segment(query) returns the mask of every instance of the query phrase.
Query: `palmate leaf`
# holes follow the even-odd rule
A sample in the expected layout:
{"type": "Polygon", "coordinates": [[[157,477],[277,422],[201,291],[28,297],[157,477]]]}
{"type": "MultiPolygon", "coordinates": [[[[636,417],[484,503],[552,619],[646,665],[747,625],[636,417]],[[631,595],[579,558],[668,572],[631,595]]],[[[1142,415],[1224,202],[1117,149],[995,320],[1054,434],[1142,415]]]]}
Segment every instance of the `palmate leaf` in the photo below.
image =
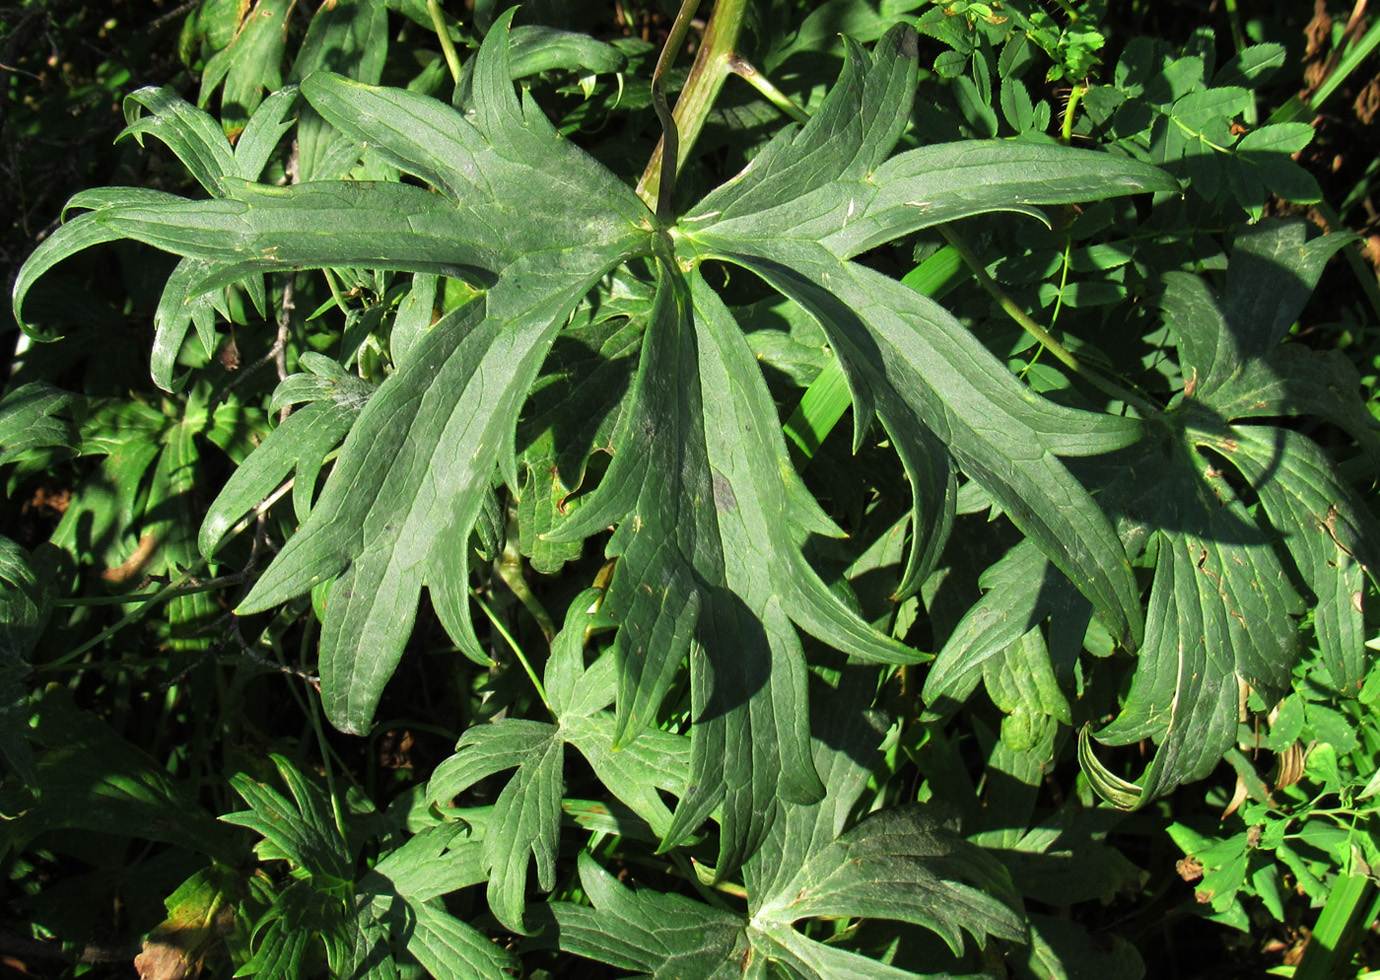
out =
{"type": "Polygon", "coordinates": [[[1060,407],[1031,393],[973,336],[938,305],[890,279],[857,264],[839,260],[816,244],[796,242],[731,249],[705,234],[698,244],[713,247],[711,255],[749,268],[811,312],[824,327],[858,389],[866,390],[894,441],[918,442],[930,433],[945,445],[959,467],[996,499],[1014,522],[1094,604],[1107,626],[1122,643],[1134,647],[1142,634],[1139,595],[1126,555],[1105,514],[1057,457],[1091,455],[1134,444],[1144,432],[1140,421],[1060,407]]]}
{"type": "Polygon", "coordinates": [[[1367,665],[1363,594],[1366,576],[1374,583],[1380,570],[1380,528],[1367,508],[1338,474],[1334,465],[1311,439],[1292,430],[1269,427],[1237,425],[1224,437],[1212,440],[1211,446],[1238,468],[1258,494],[1272,526],[1290,529],[1283,541],[1316,601],[1313,607],[1315,633],[1335,690],[1349,696],[1359,693],[1367,665]]]}
{"type": "MultiPolygon", "coordinates": [[[[458,274],[425,258],[445,252],[480,266],[469,275],[492,287],[481,299],[444,319],[416,343],[407,360],[384,383],[360,416],[310,518],[293,537],[241,606],[241,613],[266,609],[337,575],[326,609],[321,656],[322,693],[332,722],[346,731],[366,731],[375,705],[409,635],[421,586],[430,585],[433,604],[447,630],[472,658],[486,661],[468,616],[468,536],[483,503],[496,462],[512,485],[517,485],[513,432],[518,410],[557,331],[589,287],[645,238],[632,217],[648,215],[634,195],[557,136],[535,107],[524,113],[508,80],[503,30],[495,30],[481,52],[476,74],[477,110],[472,120],[430,100],[412,100],[404,107],[407,118],[432,120],[427,141],[390,127],[398,117],[388,94],[329,76],[306,88],[328,117],[351,116],[357,130],[418,175],[465,196],[461,204],[402,185],[358,185],[359,192],[408,198],[412,216],[394,212],[401,252],[380,241],[377,219],[368,233],[373,251],[387,260],[343,259],[343,264],[388,265],[399,254],[410,256],[397,267],[458,274]],[[411,162],[442,145],[448,148],[446,161],[411,162]],[[519,201],[528,208],[504,224],[501,214],[519,201]],[[423,231],[434,218],[434,239],[423,231]]],[[[299,245],[323,264],[341,241],[330,233],[299,245]]],[[[332,184],[313,188],[326,196],[357,185],[332,184]]],[[[356,232],[363,237],[372,213],[361,211],[356,232]]]]}
{"type": "Polygon", "coordinates": [[[614,461],[599,488],[558,533],[571,538],[617,523],[607,551],[620,559],[603,612],[620,626],[615,647],[619,668],[617,747],[629,741],[651,722],[687,651],[690,656],[693,719],[691,777],[695,790],[682,799],[664,846],[680,841],[722,803],[719,871],[734,869],[756,847],[773,817],[776,798],[807,803],[821,791],[809,764],[804,657],[791,621],[830,644],[861,658],[896,663],[915,659],[914,653],[873,631],[828,590],[800,553],[803,533],[838,534],[795,476],[763,378],[732,316],[696,271],[687,284],[675,266],[664,263],[629,413],[614,438],[614,461]]]}
{"type": "Polygon", "coordinates": [[[1100,453],[1136,442],[1142,431],[1137,421],[1063,409],[1035,397],[950,316],[887,278],[839,260],[921,227],[977,213],[1175,187],[1164,173],[1134,161],[1054,147],[1014,143],[965,143],[911,150],[885,161],[913,95],[914,36],[908,27],[890,30],[870,56],[850,43],[843,73],[816,115],[798,132],[781,135],[731,182],[710,194],[682,220],[684,255],[719,258],[747,266],[813,313],[825,327],[847,373],[858,441],[877,410],[910,474],[916,499],[916,538],[900,594],[912,591],[932,568],[952,520],[955,491],[943,442],[965,470],[999,499],[1015,521],[1090,598],[1122,642],[1134,646],[1140,634],[1140,607],[1128,563],[1106,519],[1054,456],[1100,453]]]}
{"type": "Polygon", "coordinates": [[[995,210],[1013,210],[1040,216],[1034,205],[1062,204],[1141,192],[1177,190],[1177,183],[1160,169],[1130,159],[1063,147],[1021,142],[976,141],[921,147],[887,158],[902,130],[914,95],[917,48],[913,29],[897,25],[878,42],[871,56],[847,41],[845,68],[817,113],[797,133],[786,129],[735,178],[705,197],[681,221],[688,231],[713,233],[723,240],[801,240],[821,243],[834,254],[844,259],[925,227],[995,210]]]}
{"type": "Polygon", "coordinates": [[[1111,745],[1151,738],[1160,745],[1143,777],[1133,784],[1107,773],[1084,740],[1079,758],[1108,797],[1122,806],[1138,806],[1184,782],[1207,774],[1236,739],[1240,683],[1250,684],[1268,704],[1283,694],[1298,653],[1297,616],[1304,608],[1284,568],[1286,552],[1317,601],[1314,629],[1335,688],[1354,693],[1361,684],[1364,666],[1363,573],[1375,574],[1375,523],[1316,444],[1297,432],[1259,424],[1231,424],[1238,418],[1287,416],[1310,408],[1354,430],[1361,442],[1374,441],[1373,427],[1357,419],[1365,411],[1341,374],[1280,340],[1297,316],[1335,243],[1323,239],[1305,245],[1301,227],[1271,221],[1242,236],[1229,261],[1225,300],[1198,278],[1170,272],[1164,299],[1166,318],[1175,330],[1185,382],[1183,398],[1165,417],[1174,430],[1165,455],[1149,455],[1137,463],[1124,485],[1109,491],[1157,531],[1158,549],[1144,649],[1120,716],[1094,736],[1111,745]],[[1235,466],[1254,491],[1271,526],[1263,526],[1238,499],[1219,467],[1223,461],[1235,466]],[[1282,284],[1282,307],[1263,306],[1255,295],[1276,279],[1282,284]],[[1301,364],[1307,368],[1287,375],[1280,369],[1301,364]],[[1282,529],[1283,550],[1272,527],[1282,529]]]}
{"type": "Polygon", "coordinates": [[[481,931],[449,914],[439,900],[441,895],[481,881],[485,874],[478,854],[483,844],[469,836],[466,825],[454,822],[426,828],[389,854],[359,881],[360,922],[365,933],[377,933],[388,927],[405,945],[408,952],[438,980],[471,980],[476,977],[495,980],[507,977],[516,964],[514,956],[489,940],[481,931]]]}
{"type": "Polygon", "coordinates": [[[397,663],[412,626],[421,586],[430,585],[433,605],[450,635],[477,661],[487,662],[468,615],[468,537],[487,495],[494,466],[506,446],[510,458],[515,415],[550,341],[572,308],[603,271],[587,272],[582,261],[560,281],[560,254],[511,291],[503,283],[481,299],[441,320],[418,344],[410,359],[386,380],[361,413],[308,520],[290,540],[241,605],[241,613],[268,609],[337,575],[326,606],[321,655],[322,697],[333,724],[345,731],[366,732],[383,687],[397,663]],[[554,293],[531,286],[535,275],[544,286],[558,285],[554,293]],[[529,297],[537,302],[533,309],[520,308],[529,297]]]}
{"type": "Polygon", "coordinates": [[[262,860],[284,859],[307,871],[326,887],[331,883],[349,880],[351,856],[333,816],[331,804],[324,790],[307,779],[284,756],[274,755],[272,759],[292,798],[291,802],[273,787],[238,772],[230,780],[250,809],[221,815],[220,820],[254,830],[265,838],[255,847],[262,860]]]}
{"type": "Polygon", "coordinates": [[[837,688],[819,684],[821,730],[812,747],[813,763],[828,788],[822,801],[808,805],[788,805],[747,867],[748,915],[741,916],[678,896],[622,886],[583,852],[580,857],[581,884],[593,907],[555,901],[532,911],[531,917],[545,927],[530,944],[558,949],[665,980],[717,980],[774,975],[771,964],[789,976],[812,980],[846,976],[898,980],[917,976],[847,949],[821,943],[792,927],[798,918],[862,916],[890,918],[932,928],[957,951],[962,947],[961,929],[983,942],[989,934],[1019,940],[1025,936],[1020,917],[1005,903],[1015,901],[1001,866],[944,826],[924,806],[884,809],[846,830],[849,811],[866,785],[885,724],[864,712],[876,682],[872,670],[849,668],[837,688]]]}
{"type": "Polygon", "coordinates": [[[1268,538],[1211,463],[1190,446],[1180,444],[1159,464],[1161,479],[1146,482],[1145,512],[1161,531],[1146,627],[1146,639],[1121,715],[1095,735],[1100,742],[1119,745],[1152,738],[1160,745],[1140,784],[1140,806],[1181,783],[1206,776],[1235,739],[1241,680],[1259,689],[1268,701],[1284,692],[1297,651],[1297,627],[1293,617],[1303,609],[1268,538]]]}
{"type": "Polygon", "coordinates": [[[602,622],[599,610],[603,590],[589,589],[571,602],[562,631],[556,636],[545,672],[544,685],[555,723],[512,718],[468,729],[457,744],[455,754],[438,766],[427,788],[428,799],[444,805],[480,780],[508,769],[516,770],[499,795],[488,819],[476,866],[488,882],[488,899],[495,916],[508,928],[522,934],[529,865],[535,861],[538,887],[549,891],[553,886],[561,817],[564,745],[568,742],[579,749],[607,787],[659,831],[669,824],[669,814],[656,791],[659,787],[683,796],[685,789],[686,738],[660,731],[626,750],[612,753],[613,719],[603,710],[612,698],[612,660],[606,656],[585,670],[582,653],[588,631],[602,622]]]}

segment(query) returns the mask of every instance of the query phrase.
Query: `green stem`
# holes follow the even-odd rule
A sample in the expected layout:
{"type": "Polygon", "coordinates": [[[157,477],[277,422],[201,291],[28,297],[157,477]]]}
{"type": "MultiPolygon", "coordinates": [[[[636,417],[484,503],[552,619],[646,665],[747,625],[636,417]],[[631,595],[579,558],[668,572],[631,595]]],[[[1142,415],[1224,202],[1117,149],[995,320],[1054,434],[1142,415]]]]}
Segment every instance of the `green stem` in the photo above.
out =
{"type": "Polygon", "coordinates": [[[1330,94],[1346,80],[1380,43],[1380,21],[1376,21],[1356,43],[1350,46],[1332,71],[1318,88],[1309,101],[1309,108],[1316,113],[1330,94]]]}
{"type": "Polygon", "coordinates": [[[1066,0],[1055,0],[1055,4],[1064,12],[1069,19],[1071,24],[1076,24],[1080,21],[1080,16],[1070,3],[1066,0]]]}
{"type": "Polygon", "coordinates": [[[1082,375],[1084,371],[1081,362],[1042,326],[1031,318],[987,273],[981,262],[967,242],[957,231],[947,226],[939,226],[939,230],[969,266],[980,284],[1009,316],[1043,345],[1058,359],[1076,374],[1082,375]]]}
{"type": "Polygon", "coordinates": [[[1072,87],[1063,115],[1060,138],[1062,143],[1069,144],[1072,138],[1074,121],[1077,107],[1083,96],[1088,90],[1088,86],[1081,84],[1076,84],[1072,87]]]}
{"type": "MultiPolygon", "coordinates": [[[[331,758],[331,748],[325,732],[321,717],[323,710],[320,692],[304,679],[306,690],[305,698],[310,704],[308,715],[318,742],[328,797],[331,803],[334,820],[342,841],[349,840],[340,800],[341,795],[337,790],[331,758]]],[[[316,620],[314,616],[307,616],[302,636],[300,660],[304,663],[310,649],[316,620]]]]}
{"type": "Polygon", "coordinates": [[[490,608],[477,591],[472,589],[471,595],[513,652],[532,683],[541,700],[553,717],[558,717],[551,705],[543,684],[519,645],[500,619],[490,608]]]}
{"type": "MultiPolygon", "coordinates": [[[[155,600],[161,597],[166,597],[166,586],[163,589],[147,592],[95,597],[76,597],[54,601],[53,608],[69,608],[87,606],[120,605],[147,599],[155,600]]],[[[191,582],[171,598],[218,590],[241,584],[244,580],[244,575],[236,574],[203,582],[191,582]]]]}
{"type": "Polygon", "coordinates": [[[672,198],[679,155],[679,143],[677,123],[666,102],[664,91],[664,76],[673,64],[682,44],[692,16],[698,5],[698,0],[682,0],[681,6],[663,47],[654,70],[651,85],[653,105],[663,131],[661,145],[669,149],[663,153],[659,168],[659,181],[656,197],[656,213],[660,223],[669,224],[672,219],[672,198]]]}
{"type": "MultiPolygon", "coordinates": [[[[674,164],[667,164],[665,169],[678,168],[684,161],[702,129],[709,112],[726,78],[730,73],[729,60],[735,49],[746,13],[748,0],[717,0],[685,85],[678,98],[672,118],[678,138],[674,151],[674,164]]],[[[665,145],[664,139],[656,146],[637,188],[637,193],[650,208],[659,200],[665,145]]]]}
{"type": "Polygon", "coordinates": [[[440,5],[439,0],[427,0],[427,9],[439,41],[453,81],[458,84],[460,78],[461,66],[457,53],[446,26],[440,5]]]}
{"type": "Polygon", "coordinates": [[[1081,361],[1020,307],[987,273],[981,262],[963,237],[950,226],[940,225],[939,230],[967,264],[982,287],[1008,315],[1073,372],[1105,393],[1135,408],[1147,418],[1159,413],[1158,409],[1145,398],[1085,367],[1081,361]]]}
{"type": "Polygon", "coordinates": [[[111,626],[72,650],[48,663],[35,665],[35,669],[41,671],[51,669],[75,660],[124,628],[140,619],[162,600],[181,590],[206,564],[204,557],[179,576],[157,591],[145,602],[111,626]]]}
{"type": "Polygon", "coordinates": [[[523,571],[521,554],[518,543],[519,539],[518,520],[515,507],[509,512],[507,538],[504,550],[495,563],[495,569],[498,575],[538,624],[548,644],[552,643],[558,631],[549,613],[529,587],[523,571]]]}
{"type": "Polygon", "coordinates": [[[749,62],[737,54],[730,54],[728,61],[729,70],[747,82],[785,115],[797,122],[803,124],[809,121],[809,115],[788,96],[774,85],[749,62]]]}
{"type": "Polygon", "coordinates": [[[1241,23],[1237,0],[1226,0],[1225,5],[1227,11],[1234,48],[1237,54],[1241,53],[1248,45],[1241,23]]]}

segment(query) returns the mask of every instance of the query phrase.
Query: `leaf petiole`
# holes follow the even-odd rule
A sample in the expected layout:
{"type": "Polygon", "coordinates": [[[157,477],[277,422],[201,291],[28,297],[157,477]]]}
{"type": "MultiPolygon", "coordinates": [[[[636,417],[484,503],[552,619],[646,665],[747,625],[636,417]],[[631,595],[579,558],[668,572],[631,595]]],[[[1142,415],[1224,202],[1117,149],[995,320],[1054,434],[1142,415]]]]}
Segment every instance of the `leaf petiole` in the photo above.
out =
{"type": "Polygon", "coordinates": [[[557,715],[552,707],[543,684],[516,640],[498,617],[475,589],[471,589],[471,595],[494,627],[503,638],[513,652],[532,683],[541,700],[553,717],[557,715]]]}
{"type": "Polygon", "coordinates": [[[439,41],[453,81],[459,83],[461,67],[457,53],[445,24],[439,0],[427,0],[426,6],[439,41]]]}
{"type": "Polygon", "coordinates": [[[728,56],[727,65],[730,71],[737,75],[749,84],[774,106],[791,119],[802,124],[807,123],[810,117],[807,113],[744,58],[735,53],[728,56]]]}

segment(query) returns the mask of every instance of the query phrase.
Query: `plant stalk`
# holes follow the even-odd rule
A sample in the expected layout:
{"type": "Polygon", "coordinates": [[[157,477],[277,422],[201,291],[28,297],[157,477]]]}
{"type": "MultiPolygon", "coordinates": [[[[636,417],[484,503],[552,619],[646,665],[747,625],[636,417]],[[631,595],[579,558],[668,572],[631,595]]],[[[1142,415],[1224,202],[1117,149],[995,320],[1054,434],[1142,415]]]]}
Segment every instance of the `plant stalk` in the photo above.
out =
{"type": "Polygon", "coordinates": [[[650,208],[659,202],[663,180],[663,155],[674,160],[665,166],[665,173],[671,173],[683,163],[702,129],[709,112],[731,70],[730,64],[746,13],[748,0],[717,0],[685,85],[681,92],[671,117],[675,129],[666,128],[666,133],[674,132],[677,136],[673,154],[665,154],[666,142],[664,137],[653,151],[636,191],[650,208]]]}
{"type": "Polygon", "coordinates": [[[1078,358],[1024,311],[987,273],[981,262],[963,237],[952,226],[942,225],[938,229],[972,271],[979,284],[1007,314],[1075,374],[1083,378],[1103,392],[1131,406],[1147,418],[1157,414],[1157,408],[1140,395],[1086,367],[1078,358]]]}
{"type": "Polygon", "coordinates": [[[456,50],[446,27],[439,0],[427,0],[427,9],[440,44],[453,82],[458,83],[460,78],[461,67],[456,50]]]}

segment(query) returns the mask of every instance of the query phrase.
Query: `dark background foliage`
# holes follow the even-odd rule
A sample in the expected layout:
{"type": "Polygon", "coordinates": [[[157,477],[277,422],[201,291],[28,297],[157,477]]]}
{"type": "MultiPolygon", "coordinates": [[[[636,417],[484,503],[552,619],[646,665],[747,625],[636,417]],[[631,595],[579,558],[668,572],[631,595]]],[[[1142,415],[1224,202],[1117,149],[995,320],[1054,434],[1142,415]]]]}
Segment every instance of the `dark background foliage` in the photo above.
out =
{"type": "MultiPolygon", "coordinates": [[[[424,610],[410,645],[417,664],[388,687],[378,719],[398,719],[366,740],[317,731],[317,712],[270,662],[220,675],[218,665],[251,654],[223,616],[239,592],[220,597],[183,636],[165,621],[120,633],[124,671],[76,661],[26,681],[64,687],[74,703],[199,790],[200,803],[216,815],[237,808],[227,774],[245,771],[268,779],[270,751],[291,754],[306,771],[319,765],[323,747],[381,807],[424,782],[489,698],[507,706],[525,682],[515,667],[488,677],[435,652],[447,644],[437,619],[424,610]]],[[[81,188],[121,184],[184,192],[188,182],[178,161],[157,142],[112,141],[123,127],[122,98],[143,85],[169,85],[195,103],[202,61],[177,56],[184,21],[198,6],[166,0],[23,0],[0,9],[0,214],[5,218],[0,263],[11,281],[31,249],[55,229],[63,203],[81,188]]],[[[1289,899],[1282,921],[1247,899],[1248,929],[1231,929],[1207,918],[1180,840],[1165,833],[1171,825],[1211,828],[1230,798],[1236,775],[1223,765],[1207,782],[1180,786],[1159,805],[1119,820],[1104,839],[1127,864],[1123,887],[1101,900],[1064,905],[1051,896],[1040,911],[1135,946],[1150,977],[1250,977],[1297,960],[1316,915],[1299,887],[1289,899]]],[[[198,865],[185,851],[125,836],[114,825],[105,832],[67,830],[62,845],[7,854],[0,912],[0,977],[127,977],[141,937],[165,917],[163,901],[198,865]]],[[[1380,256],[1380,64],[1372,53],[1311,119],[1316,136],[1297,159],[1322,187],[1323,207],[1270,199],[1266,214],[1303,216],[1316,229],[1354,231],[1362,248],[1350,264],[1337,258],[1326,269],[1295,340],[1319,350],[1338,350],[1356,367],[1375,414],[1380,344],[1373,303],[1380,256]]],[[[15,328],[0,332],[10,390],[38,378],[93,399],[112,398],[156,416],[170,404],[149,379],[152,314],[172,260],[143,246],[122,242],[69,259],[30,299],[39,320],[48,304],[64,304],[71,325],[64,344],[30,345],[15,328]]],[[[1335,31],[1353,12],[1343,3],[1264,0],[1229,18],[1226,3],[1117,1],[1107,4],[1099,77],[1106,79],[1132,39],[1154,37],[1180,47],[1207,31],[1219,65],[1232,58],[1232,30],[1286,46],[1285,66],[1254,94],[1263,116],[1300,93],[1314,91],[1334,69],[1335,31]]],[[[604,90],[586,107],[567,79],[538,82],[544,106],[570,123],[570,135],[622,176],[634,179],[656,138],[645,89],[651,55],[639,50],[622,109],[612,112],[604,90]]],[[[894,457],[873,450],[851,458],[847,420],[827,440],[809,475],[811,488],[862,531],[885,526],[902,512],[895,498],[872,511],[868,493],[901,487],[894,457]]],[[[32,551],[48,540],[77,488],[91,485],[93,459],[56,453],[47,465],[7,479],[0,533],[32,551]]],[[[750,91],[730,85],[681,190],[691,200],[736,171],[749,147],[778,120],[764,120],[750,91]]],[[[235,385],[239,403],[262,413],[275,382],[272,371],[247,372],[272,353],[273,326],[240,309],[209,371],[215,386],[235,385]]],[[[1002,713],[985,703],[954,720],[948,736],[915,747],[914,783],[945,770],[978,781],[1002,713]]],[[[552,13],[570,29],[660,44],[671,18],[655,3],[569,5],[532,3],[524,15],[535,22],[552,13]]],[[[127,611],[125,605],[92,606],[43,639],[34,663],[54,661],[127,611]]],[[[414,24],[392,13],[397,42],[384,83],[406,84],[436,45],[414,24]]],[[[601,550],[587,546],[567,579],[539,576],[532,587],[547,608],[560,610],[599,572],[601,550]]],[[[132,561],[68,570],[114,595],[154,588],[163,580],[132,561]]],[[[525,963],[549,977],[609,976],[607,969],[533,952],[525,963]]],[[[228,459],[207,455],[193,489],[203,511],[233,468],[228,459]]],[[[867,255],[869,265],[901,276],[934,241],[867,255]]],[[[833,78],[840,60],[831,54],[799,60],[799,95],[833,78]]],[[[1076,764],[1051,774],[1040,790],[1040,808],[1053,808],[1075,792],[1076,764]]],[[[1370,480],[1345,435],[1322,427],[1315,434],[1358,479],[1370,480]]],[[[540,639],[541,629],[509,599],[495,612],[525,640],[540,639]]],[[[761,283],[742,271],[727,283],[727,294],[744,306],[765,296],[761,283]]],[[[569,796],[595,796],[600,782],[576,760],[566,772],[569,796]]],[[[1372,927],[1360,944],[1355,965],[1380,970],[1380,943],[1372,927]]],[[[762,17],[787,22],[809,12],[814,4],[776,0],[762,17]]],[[[1034,94],[1062,107],[1069,82],[1030,79],[1034,94]]],[[[1144,763],[1145,746],[1131,745],[1103,759],[1127,772],[1144,763]]],[[[915,697],[919,685],[908,676],[885,691],[892,709],[915,697]]],[[[988,536],[966,570],[974,576],[1001,552],[988,536]]],[[[1331,708],[1341,726],[1372,724],[1376,715],[1331,708]]],[[[492,803],[499,787],[488,780],[470,790],[474,804],[492,803]]],[[[290,30],[303,32],[314,4],[298,2],[290,30]]],[[[921,65],[932,63],[944,46],[922,37],[921,65]]],[[[982,243],[998,250],[1010,229],[997,227],[982,243]]],[[[775,391],[794,390],[788,377],[768,374],[775,391]]],[[[330,299],[323,291],[298,298],[302,308],[330,299]]],[[[930,648],[923,623],[909,639],[930,648]]],[[[457,909],[479,916],[483,897],[457,909]]],[[[757,44],[773,34],[770,25],[758,25],[757,44]]],[[[960,517],[976,528],[983,516],[960,517]]]]}

